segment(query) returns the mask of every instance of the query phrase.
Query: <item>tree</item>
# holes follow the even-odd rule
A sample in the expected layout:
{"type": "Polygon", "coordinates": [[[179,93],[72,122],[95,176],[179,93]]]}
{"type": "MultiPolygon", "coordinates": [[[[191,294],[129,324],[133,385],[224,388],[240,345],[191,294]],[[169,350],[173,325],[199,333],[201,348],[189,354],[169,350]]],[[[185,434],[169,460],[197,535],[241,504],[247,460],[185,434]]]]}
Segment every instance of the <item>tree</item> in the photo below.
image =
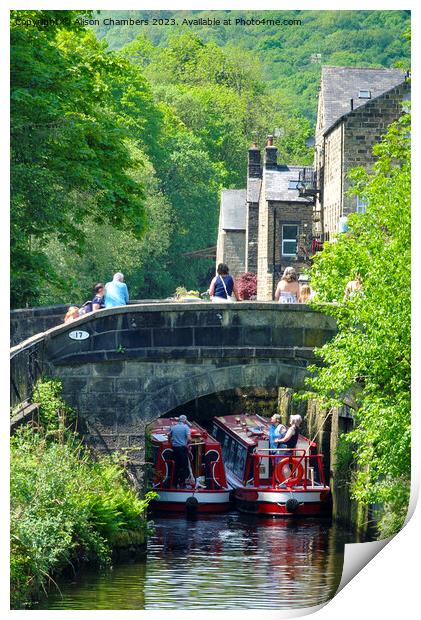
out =
{"type": "Polygon", "coordinates": [[[364,504],[383,504],[383,509],[379,524],[379,534],[384,537],[399,531],[406,516],[410,487],[410,116],[406,114],[389,128],[381,143],[373,149],[378,158],[371,174],[357,168],[351,176],[355,183],[355,192],[367,202],[366,214],[353,214],[348,218],[349,232],[338,236],[334,243],[325,243],[323,251],[316,257],[312,271],[312,284],[317,292],[317,301],[338,303],[323,306],[322,311],[337,318],[338,332],[335,338],[317,351],[324,365],[313,369],[316,374],[309,382],[310,392],[328,406],[341,406],[347,403],[351,393],[355,402],[355,429],[344,437],[355,446],[355,456],[358,467],[352,486],[353,496],[364,504]],[[345,284],[358,272],[362,278],[362,291],[343,301],[345,284]]]}
{"type": "Polygon", "coordinates": [[[71,11],[59,12],[60,21],[66,18],[69,22],[42,28],[21,26],[22,20],[29,17],[38,19],[57,17],[54,11],[12,12],[11,31],[11,155],[12,163],[11,186],[11,229],[12,307],[37,302],[46,281],[53,281],[59,286],[60,282],[43,248],[53,234],[70,249],[83,250],[84,240],[80,224],[88,218],[130,231],[139,236],[144,228],[143,189],[130,173],[140,163],[132,158],[127,145],[128,129],[120,121],[106,80],[124,73],[128,61],[107,53],[91,33],[75,25],[75,18],[81,12],[71,11]]]}

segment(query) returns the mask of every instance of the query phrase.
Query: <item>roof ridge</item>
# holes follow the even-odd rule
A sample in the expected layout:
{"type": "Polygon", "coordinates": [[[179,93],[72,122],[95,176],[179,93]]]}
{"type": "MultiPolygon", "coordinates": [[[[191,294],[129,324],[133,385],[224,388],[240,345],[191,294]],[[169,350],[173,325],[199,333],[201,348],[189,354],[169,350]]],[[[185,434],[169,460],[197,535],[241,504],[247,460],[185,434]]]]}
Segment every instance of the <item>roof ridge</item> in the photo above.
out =
{"type": "Polygon", "coordinates": [[[322,65],[322,70],[327,68],[330,69],[330,68],[337,69],[348,69],[363,70],[392,71],[399,71],[403,73],[405,73],[406,72],[402,69],[398,67],[365,67],[353,66],[331,65],[322,65]]]}

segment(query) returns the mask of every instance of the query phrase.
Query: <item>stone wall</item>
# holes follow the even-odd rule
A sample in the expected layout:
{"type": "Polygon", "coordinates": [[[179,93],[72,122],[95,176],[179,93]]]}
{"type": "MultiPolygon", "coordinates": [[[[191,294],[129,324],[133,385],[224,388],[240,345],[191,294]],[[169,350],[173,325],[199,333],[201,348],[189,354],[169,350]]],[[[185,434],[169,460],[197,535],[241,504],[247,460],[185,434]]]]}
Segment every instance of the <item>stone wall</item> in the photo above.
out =
{"type": "Polygon", "coordinates": [[[258,231],[259,205],[256,203],[248,203],[247,208],[247,219],[246,242],[246,251],[247,253],[246,258],[245,271],[257,274],[258,244],[258,231]]]}
{"type": "Polygon", "coordinates": [[[245,260],[246,236],[245,231],[231,231],[222,231],[222,254],[220,260],[218,256],[218,262],[222,262],[228,265],[231,274],[234,278],[245,271],[245,260]]]}
{"type": "Polygon", "coordinates": [[[299,274],[306,266],[303,261],[293,257],[289,257],[281,255],[282,243],[282,226],[286,224],[298,224],[298,235],[304,232],[310,234],[312,229],[312,204],[289,202],[265,202],[260,206],[259,221],[258,271],[258,300],[268,301],[273,299],[273,289],[279,281],[286,266],[293,266],[299,274]],[[276,228],[275,251],[275,280],[273,285],[273,253],[274,225],[276,228]],[[274,221],[274,214],[276,210],[276,225],[274,221]],[[262,219],[262,225],[259,224],[262,219]]]}
{"type": "Polygon", "coordinates": [[[344,188],[343,211],[345,216],[356,210],[356,198],[345,194],[352,184],[347,175],[348,171],[357,166],[363,166],[367,171],[371,169],[376,159],[372,152],[373,146],[380,141],[383,135],[387,132],[388,126],[402,115],[402,101],[408,94],[410,90],[410,84],[406,82],[357,109],[352,114],[345,117],[344,122],[344,188]]]}
{"type": "Polygon", "coordinates": [[[322,195],[323,221],[325,239],[338,232],[338,221],[340,216],[349,214],[356,211],[356,197],[348,196],[347,192],[352,184],[347,173],[356,166],[361,166],[369,171],[375,161],[372,150],[374,145],[379,142],[390,124],[402,115],[402,100],[409,94],[410,84],[406,82],[345,115],[321,140],[320,131],[316,136],[319,145],[323,142],[324,148],[324,156],[320,155],[320,149],[316,151],[316,166],[319,171],[323,168],[324,177],[322,195]]]}
{"type": "MultiPolygon", "coordinates": [[[[74,304],[64,304],[49,306],[45,306],[33,308],[17,309],[10,311],[10,343],[12,347],[35,335],[40,334],[52,328],[63,324],[64,317],[70,305],[82,305],[79,303],[74,304]]],[[[145,300],[141,303],[159,303],[160,300],[145,300]]],[[[139,300],[130,300],[129,305],[139,304],[139,300]]]]}
{"type": "Polygon", "coordinates": [[[10,337],[11,347],[36,334],[44,332],[51,328],[61,324],[69,306],[70,305],[55,305],[51,306],[33,308],[12,310],[10,313],[10,337]]]}
{"type": "Polygon", "coordinates": [[[326,136],[324,143],[324,174],[323,197],[323,218],[325,239],[329,239],[330,234],[338,232],[338,221],[342,211],[343,189],[343,136],[344,128],[341,122],[326,136]]]}

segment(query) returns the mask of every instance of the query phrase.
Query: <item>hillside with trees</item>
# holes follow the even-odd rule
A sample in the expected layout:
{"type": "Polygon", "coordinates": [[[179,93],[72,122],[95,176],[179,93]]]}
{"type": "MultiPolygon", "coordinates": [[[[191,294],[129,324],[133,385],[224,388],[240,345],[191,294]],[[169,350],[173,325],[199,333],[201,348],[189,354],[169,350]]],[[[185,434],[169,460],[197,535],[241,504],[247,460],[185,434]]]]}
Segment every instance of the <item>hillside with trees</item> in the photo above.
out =
{"type": "Polygon", "coordinates": [[[392,67],[403,61],[408,65],[410,57],[410,42],[401,36],[410,29],[410,11],[284,11],[102,11],[94,16],[100,18],[101,25],[93,28],[98,38],[106,40],[111,49],[120,49],[142,35],[154,47],[168,47],[171,38],[190,32],[206,43],[211,42],[220,48],[234,48],[242,52],[252,52],[253,57],[259,61],[262,79],[271,91],[278,91],[280,95],[314,123],[316,117],[317,99],[321,64],[341,66],[380,67],[392,67]],[[235,25],[235,20],[240,18],[247,20],[300,20],[302,25],[235,25]],[[147,19],[150,24],[139,27],[120,25],[105,26],[101,21],[107,17],[117,20],[131,19],[147,19]],[[231,18],[232,26],[183,25],[183,20],[204,20],[210,17],[221,20],[231,18]],[[153,25],[154,18],[171,20],[177,18],[177,25],[153,25]]]}

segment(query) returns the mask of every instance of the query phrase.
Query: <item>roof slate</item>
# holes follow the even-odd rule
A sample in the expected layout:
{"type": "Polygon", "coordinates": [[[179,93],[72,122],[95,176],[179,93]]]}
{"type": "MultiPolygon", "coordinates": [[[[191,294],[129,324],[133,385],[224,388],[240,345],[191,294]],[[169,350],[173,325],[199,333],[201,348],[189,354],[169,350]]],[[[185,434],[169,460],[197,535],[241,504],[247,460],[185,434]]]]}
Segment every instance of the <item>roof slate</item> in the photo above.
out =
{"type": "Polygon", "coordinates": [[[402,83],[405,79],[405,72],[400,69],[393,69],[383,68],[379,69],[367,68],[322,66],[322,73],[321,84],[324,124],[323,132],[325,133],[344,115],[350,112],[351,108],[350,100],[353,99],[353,108],[357,109],[382,94],[402,83]],[[359,90],[371,90],[371,99],[359,99],[359,90]]]}
{"type": "Polygon", "coordinates": [[[222,190],[221,195],[221,205],[222,225],[222,229],[227,230],[246,230],[246,217],[247,213],[246,204],[246,189],[236,190],[231,189],[229,190],[222,190]]]}
{"type": "MultiPolygon", "coordinates": [[[[297,189],[288,189],[289,181],[298,181],[299,173],[304,168],[301,166],[296,166],[278,165],[277,170],[265,170],[265,196],[266,200],[274,201],[291,202],[307,203],[310,201],[306,198],[300,197],[297,189]]],[[[313,171],[313,168],[305,168],[310,171],[313,171]]]]}

